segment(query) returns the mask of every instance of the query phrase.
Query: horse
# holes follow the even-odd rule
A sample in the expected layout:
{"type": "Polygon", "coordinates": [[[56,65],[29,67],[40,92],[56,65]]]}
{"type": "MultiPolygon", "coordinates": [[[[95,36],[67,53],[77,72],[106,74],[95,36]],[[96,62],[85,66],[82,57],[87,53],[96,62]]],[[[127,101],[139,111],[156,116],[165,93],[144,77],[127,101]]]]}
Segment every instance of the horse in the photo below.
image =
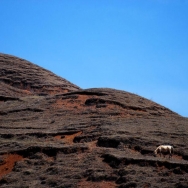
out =
{"type": "Polygon", "coordinates": [[[156,157],[158,153],[159,154],[161,158],[161,154],[163,154],[164,158],[166,154],[169,154],[169,159],[172,158],[172,153],[173,155],[174,150],[173,146],[169,145],[161,145],[157,147],[154,152],[154,156],[156,157]]]}

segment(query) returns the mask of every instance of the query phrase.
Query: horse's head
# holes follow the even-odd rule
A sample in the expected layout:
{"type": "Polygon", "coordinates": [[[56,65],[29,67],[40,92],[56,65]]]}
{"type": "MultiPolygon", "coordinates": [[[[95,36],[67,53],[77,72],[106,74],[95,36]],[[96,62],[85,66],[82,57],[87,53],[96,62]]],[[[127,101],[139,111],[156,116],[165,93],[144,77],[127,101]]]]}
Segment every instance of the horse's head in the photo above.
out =
{"type": "Polygon", "coordinates": [[[156,157],[158,152],[158,148],[153,152],[153,156],[156,157]]]}

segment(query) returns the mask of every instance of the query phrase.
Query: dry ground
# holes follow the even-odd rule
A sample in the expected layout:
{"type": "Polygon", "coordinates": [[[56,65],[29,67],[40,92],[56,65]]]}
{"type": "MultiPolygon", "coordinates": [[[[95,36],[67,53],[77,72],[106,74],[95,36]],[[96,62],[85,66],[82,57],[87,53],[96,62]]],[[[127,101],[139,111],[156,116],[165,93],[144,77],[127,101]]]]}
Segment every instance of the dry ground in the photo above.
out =
{"type": "Polygon", "coordinates": [[[90,89],[82,90],[77,86],[37,66],[22,59],[0,53],[0,85],[1,89],[0,94],[0,187],[45,187],[65,187],[81,187],[100,188],[125,187],[188,187],[188,119],[180,116],[166,108],[142,97],[127,92],[111,89],[90,89]],[[175,150],[172,159],[152,156],[154,149],[161,144],[170,144],[174,146],[175,150]]]}

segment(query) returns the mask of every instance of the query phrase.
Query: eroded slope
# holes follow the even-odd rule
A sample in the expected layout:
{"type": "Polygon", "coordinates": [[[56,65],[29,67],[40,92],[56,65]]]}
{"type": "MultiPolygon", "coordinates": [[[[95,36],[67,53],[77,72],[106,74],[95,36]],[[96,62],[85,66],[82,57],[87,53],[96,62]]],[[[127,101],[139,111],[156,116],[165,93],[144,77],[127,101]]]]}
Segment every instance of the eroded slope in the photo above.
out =
{"type": "MultiPolygon", "coordinates": [[[[31,95],[36,94],[45,95],[49,94],[64,93],[70,91],[74,91],[78,89],[79,89],[79,87],[62,78],[57,76],[51,72],[42,68],[23,59],[8,55],[0,53],[0,81],[8,85],[6,89],[9,90],[20,89],[23,91],[18,91],[17,90],[18,94],[24,92],[31,95]]],[[[1,92],[0,95],[2,95],[1,92]]]]}
{"type": "MultiPolygon", "coordinates": [[[[45,91],[48,95],[39,95],[44,92],[40,84],[32,95],[27,94],[28,89],[3,81],[0,86],[3,92],[0,105],[0,187],[96,187],[102,188],[109,187],[162,187],[186,187],[188,184],[188,133],[187,126],[188,120],[160,105],[136,95],[127,92],[111,89],[88,89],[84,90],[78,89],[65,92],[64,87],[60,90],[53,92],[45,91]],[[153,152],[156,146],[165,143],[174,145],[175,152],[171,160],[167,158],[154,157],[153,152]]],[[[58,82],[54,82],[53,85],[62,85],[58,82]]],[[[38,74],[38,80],[42,80],[38,74]]],[[[35,83],[31,83],[32,88],[35,83]]]]}

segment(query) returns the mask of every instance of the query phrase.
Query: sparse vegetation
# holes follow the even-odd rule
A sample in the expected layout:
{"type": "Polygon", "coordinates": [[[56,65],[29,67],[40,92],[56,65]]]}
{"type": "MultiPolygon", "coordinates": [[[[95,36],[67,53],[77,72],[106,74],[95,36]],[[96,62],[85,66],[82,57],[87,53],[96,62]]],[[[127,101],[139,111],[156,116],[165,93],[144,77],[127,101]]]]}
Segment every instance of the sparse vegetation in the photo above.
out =
{"type": "Polygon", "coordinates": [[[50,72],[28,62],[12,56],[4,55],[0,54],[0,84],[1,88],[0,95],[0,126],[0,187],[4,188],[9,187],[39,187],[43,188],[50,187],[69,187],[73,188],[82,187],[88,187],[92,188],[97,187],[109,188],[118,187],[155,187],[186,187],[188,183],[188,119],[182,117],[168,109],[160,105],[139,96],[127,92],[111,89],[89,89],[83,90],[67,81],[54,75],[50,72]],[[175,152],[171,159],[165,158],[153,157],[153,150],[160,144],[173,144],[175,152]]]}

